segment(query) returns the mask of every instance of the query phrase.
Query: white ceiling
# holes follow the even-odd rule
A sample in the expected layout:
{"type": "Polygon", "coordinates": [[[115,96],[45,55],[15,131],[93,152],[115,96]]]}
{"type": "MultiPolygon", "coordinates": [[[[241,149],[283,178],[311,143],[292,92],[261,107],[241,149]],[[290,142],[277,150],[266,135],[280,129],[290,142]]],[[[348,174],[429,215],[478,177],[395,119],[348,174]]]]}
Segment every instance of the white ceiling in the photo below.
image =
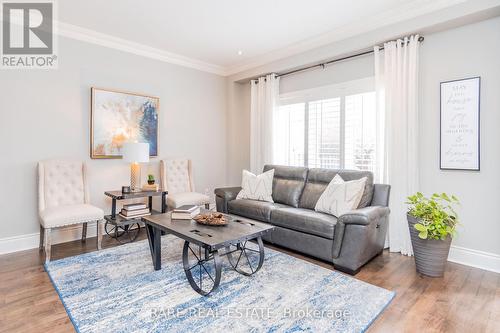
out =
{"type": "Polygon", "coordinates": [[[240,68],[259,63],[259,59],[277,58],[305,51],[342,38],[347,38],[349,34],[363,32],[363,29],[373,29],[462,2],[464,0],[211,0],[68,0],[58,1],[58,19],[63,29],[72,31],[72,36],[85,34],[87,40],[100,38],[103,44],[127,44],[125,48],[144,48],[149,54],[157,52],[159,59],[177,58],[177,63],[188,65],[192,61],[193,67],[223,74],[235,73],[240,68]],[[240,49],[244,54],[238,55],[240,49]]]}

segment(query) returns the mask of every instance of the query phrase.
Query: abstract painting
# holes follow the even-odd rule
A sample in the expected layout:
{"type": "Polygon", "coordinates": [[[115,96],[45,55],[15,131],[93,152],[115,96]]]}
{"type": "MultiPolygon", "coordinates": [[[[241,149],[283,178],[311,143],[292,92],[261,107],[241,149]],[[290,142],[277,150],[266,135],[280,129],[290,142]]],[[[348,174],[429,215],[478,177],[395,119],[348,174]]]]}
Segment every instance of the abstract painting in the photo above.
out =
{"type": "Polygon", "coordinates": [[[158,122],[159,98],[132,93],[95,88],[91,88],[91,158],[121,158],[122,154],[121,150],[124,142],[145,142],[149,143],[150,151],[150,156],[158,156],[158,122]]]}

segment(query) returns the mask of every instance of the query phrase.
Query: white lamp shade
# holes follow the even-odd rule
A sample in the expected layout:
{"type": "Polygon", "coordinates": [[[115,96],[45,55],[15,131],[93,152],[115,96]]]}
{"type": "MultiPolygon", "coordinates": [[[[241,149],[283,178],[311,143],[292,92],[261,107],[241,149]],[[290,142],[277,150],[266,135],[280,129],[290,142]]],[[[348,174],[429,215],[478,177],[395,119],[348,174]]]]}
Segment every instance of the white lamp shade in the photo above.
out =
{"type": "Polygon", "coordinates": [[[124,143],[122,149],[123,160],[133,163],[137,162],[138,163],[142,163],[149,162],[149,143],[124,143]]]}

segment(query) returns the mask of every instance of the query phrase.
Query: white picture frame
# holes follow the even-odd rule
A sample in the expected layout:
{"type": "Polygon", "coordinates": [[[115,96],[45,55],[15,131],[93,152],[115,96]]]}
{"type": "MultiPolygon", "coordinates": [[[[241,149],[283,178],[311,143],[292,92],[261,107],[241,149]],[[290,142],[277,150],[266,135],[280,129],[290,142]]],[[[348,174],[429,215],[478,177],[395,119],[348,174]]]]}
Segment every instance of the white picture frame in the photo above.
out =
{"type": "Polygon", "coordinates": [[[441,82],[440,85],[440,170],[455,170],[480,171],[480,77],[472,77],[464,79],[441,82]]]}

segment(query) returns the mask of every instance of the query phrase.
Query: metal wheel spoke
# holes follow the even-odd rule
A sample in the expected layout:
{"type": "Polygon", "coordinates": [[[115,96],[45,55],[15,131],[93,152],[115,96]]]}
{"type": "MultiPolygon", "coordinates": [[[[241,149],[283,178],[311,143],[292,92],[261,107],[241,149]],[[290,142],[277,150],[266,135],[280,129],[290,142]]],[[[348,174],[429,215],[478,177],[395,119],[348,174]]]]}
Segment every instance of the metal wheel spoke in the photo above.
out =
{"type": "MultiPolygon", "coordinates": [[[[203,290],[202,283],[202,271],[200,266],[199,273],[200,285],[200,289],[203,290]]],[[[198,247],[199,258],[203,257],[201,255],[201,246],[198,247]]],[[[200,265],[202,265],[201,263],[201,259],[199,259],[200,261],[200,265]]]]}
{"type": "Polygon", "coordinates": [[[212,281],[215,282],[213,278],[206,268],[202,263],[201,265],[212,281]]]}
{"type": "Polygon", "coordinates": [[[246,252],[245,249],[243,251],[245,255],[247,261],[253,275],[254,271],[252,265],[250,262],[250,261],[246,252]]]}
{"type": "Polygon", "coordinates": [[[235,269],[238,265],[240,260],[243,253],[243,251],[240,251],[240,253],[237,261],[235,265],[235,269]]]}
{"type": "Polygon", "coordinates": [[[200,285],[200,289],[203,290],[202,283],[202,271],[200,267],[199,272],[200,285]]]}
{"type": "Polygon", "coordinates": [[[200,259],[196,254],[191,248],[192,247],[188,246],[189,250],[191,251],[198,261],[200,261],[200,259]]]}
{"type": "Polygon", "coordinates": [[[201,264],[197,263],[196,264],[192,266],[187,270],[190,271],[197,266],[201,264]]]}

